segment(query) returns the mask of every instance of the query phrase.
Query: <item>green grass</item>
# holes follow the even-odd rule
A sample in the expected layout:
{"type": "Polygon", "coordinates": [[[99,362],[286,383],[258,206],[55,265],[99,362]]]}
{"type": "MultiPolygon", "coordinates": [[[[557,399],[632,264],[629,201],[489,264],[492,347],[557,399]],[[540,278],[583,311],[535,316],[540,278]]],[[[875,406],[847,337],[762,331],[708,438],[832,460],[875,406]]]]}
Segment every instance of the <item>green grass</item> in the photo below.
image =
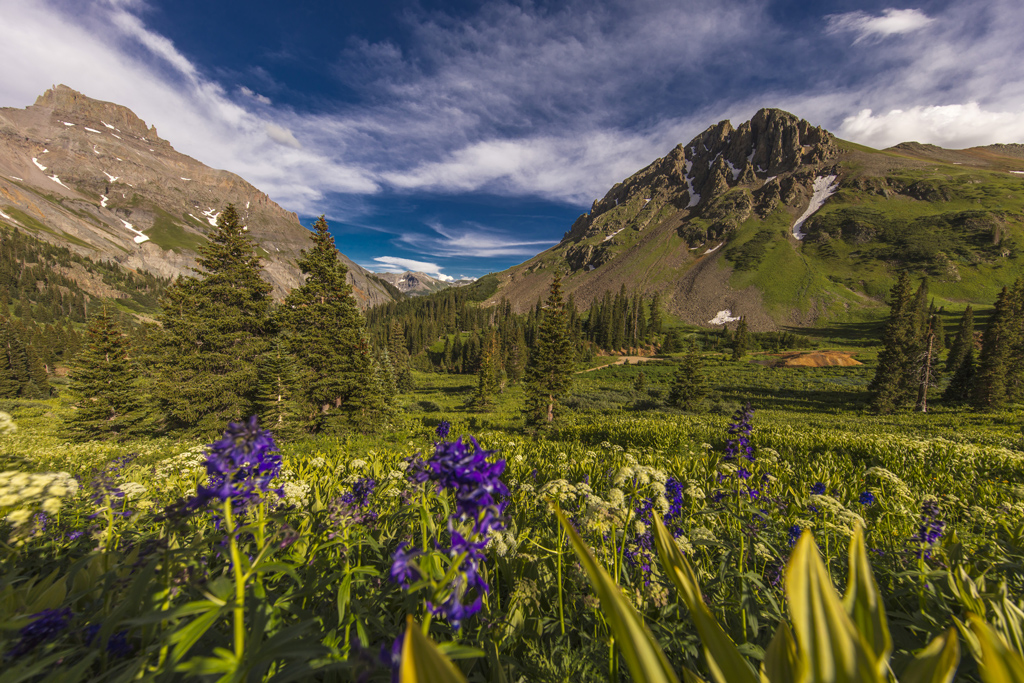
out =
{"type": "Polygon", "coordinates": [[[187,231],[180,225],[167,213],[157,207],[151,207],[155,215],[154,224],[146,233],[152,242],[165,250],[170,250],[179,253],[185,250],[196,252],[207,240],[201,236],[187,231]]]}

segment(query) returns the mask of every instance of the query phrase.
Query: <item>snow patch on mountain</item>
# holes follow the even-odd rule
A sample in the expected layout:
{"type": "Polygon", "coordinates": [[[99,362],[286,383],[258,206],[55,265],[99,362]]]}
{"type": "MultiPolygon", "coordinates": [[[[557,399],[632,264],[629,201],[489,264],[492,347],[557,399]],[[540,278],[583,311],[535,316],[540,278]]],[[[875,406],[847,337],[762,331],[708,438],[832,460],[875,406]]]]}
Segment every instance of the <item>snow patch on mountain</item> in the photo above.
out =
{"type": "Polygon", "coordinates": [[[708,324],[717,325],[723,325],[729,322],[739,321],[741,318],[737,316],[736,317],[732,316],[730,308],[718,312],[714,318],[708,321],[708,324]]]}
{"type": "Polygon", "coordinates": [[[45,172],[47,169],[47,167],[42,165],[38,160],[38,159],[34,157],[33,156],[32,161],[40,170],[45,172]]]}
{"type": "Polygon", "coordinates": [[[804,213],[799,217],[792,227],[793,236],[797,239],[803,239],[805,235],[801,229],[808,218],[821,208],[827,199],[836,193],[839,187],[836,181],[837,175],[829,175],[816,178],[813,183],[813,193],[808,206],[804,213]]]}
{"type": "Polygon", "coordinates": [[[54,175],[52,175],[48,176],[48,178],[64,187],[69,190],[72,189],[63,183],[55,173],[54,175]]]}

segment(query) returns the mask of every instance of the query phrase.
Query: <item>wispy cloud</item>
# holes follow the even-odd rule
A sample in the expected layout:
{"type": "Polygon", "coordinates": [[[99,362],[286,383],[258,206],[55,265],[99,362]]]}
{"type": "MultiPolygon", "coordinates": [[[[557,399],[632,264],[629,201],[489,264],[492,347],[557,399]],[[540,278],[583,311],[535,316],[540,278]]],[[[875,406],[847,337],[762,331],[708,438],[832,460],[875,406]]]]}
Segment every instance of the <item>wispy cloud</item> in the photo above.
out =
{"type": "Polygon", "coordinates": [[[451,257],[462,256],[487,258],[502,256],[520,256],[533,255],[557,243],[557,240],[522,240],[511,234],[478,225],[459,229],[449,228],[437,222],[432,222],[428,224],[435,234],[410,233],[399,236],[398,240],[410,248],[439,257],[451,257]]]}
{"type": "Polygon", "coordinates": [[[379,271],[390,272],[416,271],[431,275],[436,279],[443,281],[453,281],[453,277],[446,275],[441,271],[444,269],[437,264],[433,263],[398,257],[383,256],[385,257],[375,257],[374,260],[379,265],[371,268],[379,271]]]}
{"type": "Polygon", "coordinates": [[[884,9],[880,16],[874,16],[862,11],[857,11],[827,16],[827,32],[832,33],[851,32],[857,34],[856,43],[873,38],[878,39],[894,35],[917,31],[933,23],[934,19],[929,17],[918,9],[890,9],[884,9]]]}

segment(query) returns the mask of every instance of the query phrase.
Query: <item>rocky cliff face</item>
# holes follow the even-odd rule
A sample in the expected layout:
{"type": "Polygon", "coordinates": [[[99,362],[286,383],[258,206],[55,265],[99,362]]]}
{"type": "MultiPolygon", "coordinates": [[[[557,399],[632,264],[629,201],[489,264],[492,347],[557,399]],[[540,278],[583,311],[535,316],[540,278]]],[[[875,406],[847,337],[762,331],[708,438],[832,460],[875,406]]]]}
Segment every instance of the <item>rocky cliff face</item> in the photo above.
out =
{"type": "MultiPolygon", "coordinates": [[[[216,225],[216,217],[228,203],[233,203],[260,248],[267,278],[274,286],[274,296],[280,298],[304,280],[295,262],[302,249],[310,248],[309,233],[300,223],[297,216],[274,203],[268,196],[230,172],[212,169],[176,150],[127,108],[113,103],[97,101],[62,85],[50,89],[25,109],[0,108],[0,222],[95,259],[113,260],[125,267],[171,277],[188,272],[195,264],[196,251],[216,225]]],[[[383,286],[345,256],[349,277],[362,308],[392,299],[383,286]]]]}
{"type": "Polygon", "coordinates": [[[572,225],[558,245],[498,275],[500,286],[492,301],[506,298],[522,312],[544,297],[556,271],[562,274],[563,291],[582,308],[623,286],[650,295],[657,292],[669,312],[689,323],[715,326],[743,315],[754,330],[885,315],[885,296],[897,271],[904,269],[934,277],[931,291],[960,306],[964,298],[957,290],[960,276],[982,284],[986,303],[1024,269],[1024,252],[1010,235],[1024,236],[1024,196],[1019,145],[997,145],[966,150],[947,150],[911,142],[880,152],[838,140],[828,132],[784,111],[765,108],[737,128],[722,120],[612,188],[572,225]]]}

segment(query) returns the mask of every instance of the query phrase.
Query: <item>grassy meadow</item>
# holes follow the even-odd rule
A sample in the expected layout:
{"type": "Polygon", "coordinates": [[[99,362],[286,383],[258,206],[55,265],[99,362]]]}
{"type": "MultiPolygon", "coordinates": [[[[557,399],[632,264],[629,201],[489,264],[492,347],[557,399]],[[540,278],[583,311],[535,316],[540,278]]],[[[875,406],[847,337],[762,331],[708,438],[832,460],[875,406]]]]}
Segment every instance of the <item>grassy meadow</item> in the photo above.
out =
{"type": "Polygon", "coordinates": [[[759,353],[734,362],[712,352],[702,357],[710,394],[698,411],[685,412],[665,406],[677,357],[579,372],[565,404],[572,410],[551,432],[538,436],[523,431],[521,387],[507,386],[488,413],[473,410],[474,376],[419,373],[388,428],[379,434],[280,440],[281,470],[270,491],[242,511],[213,506],[182,513],[173,506],[207,483],[206,440],[165,437],[121,443],[69,443],[60,430],[70,405],[64,400],[1,402],[18,427],[0,437],[0,505],[6,517],[0,585],[0,649],[5,655],[3,681],[257,680],[392,681],[407,617],[422,625],[470,681],[633,681],[611,638],[609,619],[553,510],[557,506],[643,619],[675,670],[689,669],[712,681],[695,625],[657,559],[651,528],[656,513],[693,567],[709,610],[755,667],[787,613],[784,568],[802,531],[811,530],[835,585],[842,591],[847,575],[847,549],[857,525],[864,525],[866,546],[888,618],[893,645],[892,674],[901,675],[914,653],[951,627],[963,629],[958,680],[979,680],[980,648],[966,625],[968,612],[979,614],[1019,653],[1024,616],[1024,439],[1019,409],[981,413],[935,403],[931,413],[878,416],[865,411],[876,350],[862,337],[820,331],[832,347],[855,351],[862,367],[772,368],[759,353]],[[443,488],[422,464],[462,436],[467,454],[479,445],[506,490],[489,489],[504,508],[497,521],[465,515],[466,489],[443,488]],[[735,414],[750,402],[750,457],[745,459],[735,414]],[[452,425],[446,440],[436,432],[442,422],[452,425]]]}

